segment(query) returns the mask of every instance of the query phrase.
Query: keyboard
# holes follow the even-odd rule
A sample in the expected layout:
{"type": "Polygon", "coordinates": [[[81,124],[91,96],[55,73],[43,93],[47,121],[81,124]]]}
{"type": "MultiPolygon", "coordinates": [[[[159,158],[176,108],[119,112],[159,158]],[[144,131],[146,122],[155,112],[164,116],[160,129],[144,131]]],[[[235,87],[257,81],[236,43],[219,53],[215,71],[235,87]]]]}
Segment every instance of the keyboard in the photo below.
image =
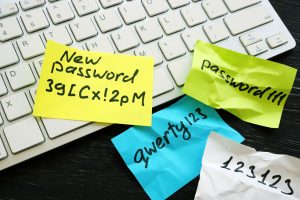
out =
{"type": "Polygon", "coordinates": [[[242,53],[267,59],[289,50],[295,47],[295,41],[271,5],[268,0],[130,0],[30,0],[10,1],[1,1],[0,10],[0,133],[0,170],[4,169],[84,136],[108,126],[89,122],[54,119],[35,118],[31,115],[33,108],[36,89],[42,65],[46,41],[52,40],[84,50],[117,53],[122,53],[141,56],[146,55],[153,56],[155,61],[154,76],[153,105],[156,106],[182,95],[181,90],[191,66],[193,47],[196,40],[202,40],[242,53]]]}

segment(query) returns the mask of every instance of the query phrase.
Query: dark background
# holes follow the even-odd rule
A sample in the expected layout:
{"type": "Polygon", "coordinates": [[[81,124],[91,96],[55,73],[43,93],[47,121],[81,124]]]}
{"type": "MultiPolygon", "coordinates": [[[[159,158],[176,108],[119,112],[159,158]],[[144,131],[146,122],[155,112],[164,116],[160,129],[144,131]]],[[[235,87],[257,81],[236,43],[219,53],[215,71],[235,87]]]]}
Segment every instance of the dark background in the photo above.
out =
{"type": "MultiPolygon", "coordinates": [[[[126,166],[111,142],[111,138],[126,130],[130,126],[114,125],[59,148],[22,163],[0,172],[0,199],[113,199],[147,199],[148,197],[142,188],[126,166]]],[[[299,70],[292,91],[286,103],[279,129],[274,129],[264,128],[241,121],[232,115],[224,111],[218,111],[224,120],[241,133],[246,139],[245,144],[258,150],[291,155],[300,158],[300,79],[299,70]]],[[[299,44],[300,36],[300,0],[271,0],[272,4],[296,40],[297,45],[295,49],[280,55],[271,60],[295,67],[299,69],[300,59],[300,48],[299,44]]],[[[197,188],[198,177],[171,196],[170,199],[193,199],[197,188]]],[[[162,109],[176,100],[154,109],[156,111],[162,109]]]]}

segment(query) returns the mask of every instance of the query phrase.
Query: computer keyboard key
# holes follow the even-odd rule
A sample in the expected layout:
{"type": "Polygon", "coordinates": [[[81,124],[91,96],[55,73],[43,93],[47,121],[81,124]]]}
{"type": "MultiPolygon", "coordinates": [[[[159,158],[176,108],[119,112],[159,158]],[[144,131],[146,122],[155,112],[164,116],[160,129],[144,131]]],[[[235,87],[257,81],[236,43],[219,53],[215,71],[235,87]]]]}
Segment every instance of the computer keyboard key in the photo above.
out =
{"type": "Polygon", "coordinates": [[[142,20],[146,18],[146,14],[144,9],[142,5],[137,1],[132,1],[125,4],[123,5],[118,7],[121,16],[126,24],[131,24],[142,20]]]}
{"type": "Polygon", "coordinates": [[[135,26],[135,28],[137,32],[143,43],[147,43],[160,38],[163,37],[163,33],[161,28],[156,20],[151,20],[153,21],[148,21],[144,23],[140,23],[140,24],[135,26]]]}
{"type": "Polygon", "coordinates": [[[234,12],[245,8],[256,4],[261,2],[261,0],[224,0],[224,2],[230,11],[230,12],[234,12]]]}
{"type": "Polygon", "coordinates": [[[170,9],[169,8],[166,2],[161,0],[142,0],[142,3],[146,11],[150,17],[166,12],[170,9]]]}
{"type": "Polygon", "coordinates": [[[20,5],[23,10],[27,10],[37,7],[44,5],[46,3],[45,0],[20,0],[20,5]]]}
{"type": "Polygon", "coordinates": [[[99,7],[97,3],[96,4],[96,0],[72,0],[73,6],[74,6],[76,11],[79,16],[83,16],[88,14],[93,13],[99,10],[99,7]]]}
{"type": "Polygon", "coordinates": [[[179,36],[171,36],[173,37],[166,38],[162,40],[160,40],[158,44],[166,60],[169,61],[181,56],[185,55],[186,53],[185,49],[186,49],[179,36]]]}
{"type": "Polygon", "coordinates": [[[6,87],[5,83],[1,74],[0,75],[0,96],[2,96],[8,93],[8,91],[6,87]]]}
{"type": "Polygon", "coordinates": [[[20,93],[15,93],[11,95],[3,97],[1,100],[1,103],[8,121],[12,121],[21,117],[28,115],[32,112],[32,110],[29,103],[27,98],[24,92],[18,92],[20,93]]]}
{"type": "Polygon", "coordinates": [[[72,120],[54,119],[46,118],[42,118],[42,121],[48,135],[51,139],[55,138],[69,132],[85,125],[89,124],[89,122],[79,121],[72,120]]]}
{"type": "Polygon", "coordinates": [[[25,64],[22,64],[15,66],[12,67],[7,70],[6,71],[6,75],[8,79],[10,85],[12,89],[13,90],[15,91],[25,87],[31,85],[35,83],[35,79],[33,74],[28,64],[24,63],[25,64]]]}
{"type": "Polygon", "coordinates": [[[135,49],[134,51],[134,55],[139,56],[152,56],[154,59],[154,65],[156,66],[162,63],[163,61],[163,59],[156,44],[152,44],[145,46],[141,46],[135,49]]]}
{"type": "Polygon", "coordinates": [[[21,18],[27,32],[30,33],[43,29],[48,27],[49,25],[48,21],[42,9],[36,9],[27,12],[21,15],[21,18]]]}
{"type": "MultiPolygon", "coordinates": [[[[7,157],[7,153],[4,146],[2,141],[0,137],[0,160],[6,158],[7,157]]],[[[2,123],[1,124],[3,123],[1,116],[0,115],[0,119],[2,123]]]]}
{"type": "Polygon", "coordinates": [[[205,33],[209,39],[211,43],[216,43],[218,42],[226,39],[229,38],[229,33],[226,27],[223,22],[223,21],[218,20],[220,21],[211,21],[211,22],[204,25],[203,28],[203,29],[205,33]]]}
{"type": "Polygon", "coordinates": [[[246,34],[241,36],[240,39],[240,40],[244,47],[248,46],[257,42],[261,41],[262,39],[261,35],[257,34],[259,33],[254,32],[250,32],[246,34]]]}
{"type": "Polygon", "coordinates": [[[104,37],[98,37],[98,38],[91,40],[87,41],[86,44],[87,49],[90,51],[102,52],[115,53],[115,51],[110,42],[108,38],[104,37]]]}
{"type": "Polygon", "coordinates": [[[181,37],[183,40],[186,46],[190,52],[193,52],[194,50],[194,46],[196,41],[198,40],[205,41],[206,43],[207,39],[204,34],[202,30],[198,28],[196,29],[190,29],[186,30],[181,33],[181,37]]]}
{"type": "Polygon", "coordinates": [[[40,37],[36,34],[37,35],[29,35],[17,41],[17,45],[20,51],[23,58],[24,59],[26,60],[40,55],[44,54],[45,48],[40,37]]]}
{"type": "Polygon", "coordinates": [[[179,13],[173,12],[169,12],[171,13],[168,13],[163,16],[161,16],[158,18],[159,22],[163,29],[166,34],[169,35],[185,29],[185,25],[182,18],[179,13]]]}
{"type": "Polygon", "coordinates": [[[15,14],[19,12],[17,5],[14,3],[7,3],[0,5],[0,18],[5,18],[3,17],[9,16],[15,14]]]}
{"type": "Polygon", "coordinates": [[[111,37],[119,52],[123,52],[127,50],[131,49],[138,46],[139,45],[139,41],[138,40],[131,29],[129,27],[125,27],[111,34],[111,37]]]}
{"type": "Polygon", "coordinates": [[[268,51],[268,48],[265,42],[266,41],[262,41],[255,43],[246,47],[247,52],[251,55],[254,56],[256,56],[265,52],[268,51]]]}
{"type": "Polygon", "coordinates": [[[14,153],[15,154],[44,142],[45,139],[35,118],[31,117],[30,117],[20,121],[19,121],[15,123],[4,128],[4,133],[10,148],[13,154],[14,153]]]}
{"type": "Polygon", "coordinates": [[[189,4],[191,2],[188,0],[167,0],[167,1],[172,9],[175,9],[189,4]]]}
{"type": "Polygon", "coordinates": [[[216,0],[212,1],[210,0],[206,0],[202,2],[202,4],[203,8],[210,19],[214,19],[225,15],[227,14],[227,9],[222,0],[216,0]]]}
{"type": "Polygon", "coordinates": [[[124,0],[100,0],[100,2],[103,8],[108,8],[113,6],[118,5],[124,2],[122,1],[124,0]]]}
{"type": "Polygon", "coordinates": [[[82,18],[80,19],[79,19],[75,22],[70,23],[70,27],[73,34],[76,40],[77,41],[79,42],[92,37],[96,36],[98,33],[91,20],[92,19],[86,18],[82,18]]]}
{"type": "Polygon", "coordinates": [[[204,12],[201,7],[201,4],[193,4],[193,5],[181,9],[181,14],[183,17],[186,23],[189,27],[192,27],[199,24],[206,22],[207,20],[206,16],[204,12]]]}
{"type": "Polygon", "coordinates": [[[163,94],[168,92],[174,89],[174,87],[168,75],[168,73],[165,69],[164,67],[159,67],[154,69],[154,75],[153,92],[153,97],[156,97],[163,94]]]}
{"type": "Polygon", "coordinates": [[[279,33],[277,34],[267,38],[266,40],[270,48],[272,48],[272,49],[282,45],[288,42],[286,38],[282,33],[279,33]]]}
{"type": "Polygon", "coordinates": [[[75,16],[69,4],[68,5],[68,1],[59,1],[57,2],[56,2],[47,6],[47,11],[53,23],[53,24],[57,24],[74,19],[75,17],[75,16]]]}
{"type": "Polygon", "coordinates": [[[4,42],[9,40],[12,39],[19,37],[23,35],[23,31],[22,31],[20,26],[16,17],[9,17],[0,20],[0,42],[4,42]]]}
{"type": "Polygon", "coordinates": [[[56,26],[46,31],[43,34],[45,38],[46,42],[48,40],[52,40],[61,43],[65,45],[69,45],[73,42],[66,28],[67,27],[61,26],[56,26]]]}
{"type": "Polygon", "coordinates": [[[236,35],[254,28],[265,24],[270,22],[274,20],[273,19],[272,17],[264,7],[260,5],[260,6],[251,7],[247,9],[243,10],[240,11],[226,17],[225,17],[224,21],[226,25],[230,31],[232,35],[236,35]]]}
{"type": "Polygon", "coordinates": [[[175,82],[178,87],[182,87],[184,84],[192,66],[192,57],[189,53],[189,56],[186,56],[175,60],[168,63],[168,66],[167,66],[170,73],[175,82]]]}
{"type": "Polygon", "coordinates": [[[33,64],[38,75],[39,77],[40,75],[40,74],[42,67],[43,62],[43,58],[41,57],[42,58],[38,58],[34,60],[33,59],[33,64]]]}
{"type": "Polygon", "coordinates": [[[15,50],[13,44],[9,43],[3,43],[5,44],[1,44],[0,49],[0,68],[6,67],[7,66],[12,65],[19,62],[19,59],[15,50]]]}
{"type": "Polygon", "coordinates": [[[123,25],[122,24],[119,19],[118,16],[114,10],[102,10],[100,13],[95,16],[95,19],[99,28],[101,32],[105,33],[119,28],[123,25]]]}

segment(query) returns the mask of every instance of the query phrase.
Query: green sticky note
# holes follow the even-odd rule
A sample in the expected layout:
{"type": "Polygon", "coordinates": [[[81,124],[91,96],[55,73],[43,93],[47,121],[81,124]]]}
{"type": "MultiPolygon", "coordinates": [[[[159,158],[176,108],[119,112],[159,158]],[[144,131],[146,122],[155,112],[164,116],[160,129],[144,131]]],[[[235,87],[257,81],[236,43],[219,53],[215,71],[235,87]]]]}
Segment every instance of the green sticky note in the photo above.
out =
{"type": "Polygon", "coordinates": [[[251,123],[278,129],[284,105],[293,85],[297,70],[294,68],[281,64],[238,53],[233,51],[200,41],[196,41],[193,59],[192,68],[188,76],[183,89],[184,93],[214,108],[221,108],[226,110],[243,120],[251,123]]]}

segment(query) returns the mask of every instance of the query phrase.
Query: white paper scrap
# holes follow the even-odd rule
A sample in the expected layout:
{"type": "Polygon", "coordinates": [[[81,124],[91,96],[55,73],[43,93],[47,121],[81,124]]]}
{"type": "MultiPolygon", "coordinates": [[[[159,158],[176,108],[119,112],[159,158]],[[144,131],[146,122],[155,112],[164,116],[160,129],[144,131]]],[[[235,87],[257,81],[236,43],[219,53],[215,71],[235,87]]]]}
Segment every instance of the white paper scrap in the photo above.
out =
{"type": "Polygon", "coordinates": [[[279,200],[300,200],[300,159],[286,155],[281,155],[264,152],[258,152],[254,149],[241,144],[236,143],[216,133],[211,133],[208,138],[202,162],[202,168],[200,174],[200,178],[195,197],[196,200],[279,200]]]}

